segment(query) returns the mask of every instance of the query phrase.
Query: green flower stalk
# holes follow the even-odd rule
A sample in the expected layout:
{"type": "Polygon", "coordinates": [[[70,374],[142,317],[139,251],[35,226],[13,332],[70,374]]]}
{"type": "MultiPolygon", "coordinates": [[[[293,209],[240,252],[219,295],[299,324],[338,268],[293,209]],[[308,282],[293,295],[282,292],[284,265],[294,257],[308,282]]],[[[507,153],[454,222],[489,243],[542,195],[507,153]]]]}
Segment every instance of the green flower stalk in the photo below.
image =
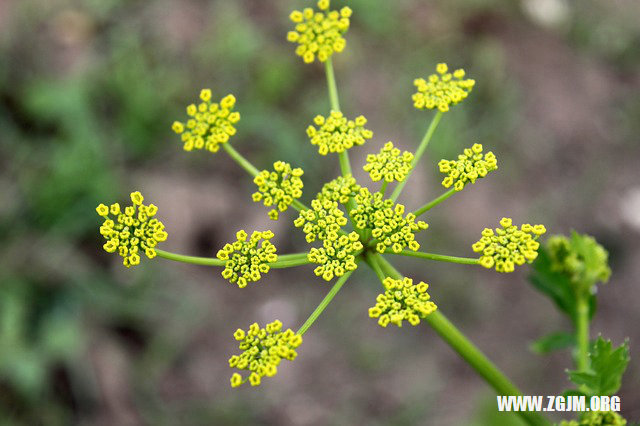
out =
{"type": "Polygon", "coordinates": [[[304,173],[301,168],[292,168],[290,164],[280,161],[273,163],[273,171],[263,170],[253,179],[258,189],[252,196],[254,202],[262,201],[265,206],[274,206],[278,207],[269,211],[269,217],[274,220],[278,220],[279,212],[285,212],[293,202],[302,196],[303,183],[301,177],[304,173]]]}
{"type": "Polygon", "coordinates": [[[349,28],[352,11],[349,7],[343,7],[340,11],[330,10],[330,0],[320,0],[317,4],[319,11],[315,11],[311,8],[306,8],[301,11],[295,10],[290,15],[290,20],[295,24],[295,29],[287,34],[287,41],[297,43],[296,54],[301,57],[305,63],[312,63],[316,58],[321,62],[325,62],[335,53],[342,52],[347,44],[343,36],[349,28]]]}
{"type": "Polygon", "coordinates": [[[100,229],[100,233],[107,241],[102,248],[109,253],[117,252],[123,259],[123,264],[128,268],[139,264],[141,259],[140,254],[144,253],[149,259],[156,257],[157,253],[155,249],[158,243],[166,240],[168,235],[162,222],[155,218],[158,209],[154,204],[143,205],[144,198],[141,193],[137,191],[131,193],[132,205],[121,209],[119,203],[115,203],[108,206],[101,204],[96,208],[97,214],[105,219],[100,229]]]}
{"type": "Polygon", "coordinates": [[[385,289],[385,292],[377,296],[375,306],[369,309],[369,317],[378,319],[379,326],[385,327],[390,323],[401,327],[404,319],[414,326],[418,325],[422,319],[436,310],[437,306],[430,300],[430,296],[427,292],[428,284],[421,282],[417,284],[413,284],[413,280],[409,278],[405,278],[401,280],[388,277],[382,283],[385,289]]]}
{"type": "Polygon", "coordinates": [[[235,372],[230,379],[231,387],[237,387],[248,381],[253,386],[260,385],[263,377],[272,377],[276,375],[278,367],[282,359],[293,361],[297,356],[296,349],[302,344],[302,336],[289,329],[282,331],[282,324],[278,319],[262,328],[256,323],[252,324],[247,331],[239,329],[234,333],[234,338],[239,342],[239,349],[243,351],[240,355],[233,355],[229,360],[229,367],[251,372],[248,376],[243,378],[241,374],[235,372]]]}
{"type": "Polygon", "coordinates": [[[240,114],[232,111],[237,99],[231,94],[226,96],[218,103],[211,103],[212,94],[210,89],[203,89],[200,94],[201,103],[189,105],[186,109],[187,114],[190,118],[186,123],[175,121],[172,126],[173,131],[181,136],[184,151],[188,151],[205,149],[213,153],[217,152],[222,144],[227,143],[230,137],[236,134],[235,124],[240,121],[240,114]]]}
{"type": "Polygon", "coordinates": [[[254,231],[249,238],[247,233],[243,230],[239,230],[236,235],[237,239],[234,243],[228,244],[218,251],[217,258],[226,261],[222,276],[231,283],[236,284],[240,288],[246,287],[248,283],[255,282],[261,279],[262,275],[267,273],[270,269],[269,263],[276,262],[278,258],[276,251],[276,247],[269,241],[275,235],[270,231],[254,231]]]}
{"type": "Polygon", "coordinates": [[[482,238],[472,246],[474,252],[483,254],[480,258],[480,264],[486,268],[490,268],[495,267],[495,271],[507,273],[514,271],[514,266],[533,262],[538,255],[537,251],[540,243],[536,240],[547,231],[543,225],[536,225],[524,224],[519,228],[512,224],[512,219],[503,217],[500,221],[501,228],[492,229],[486,228],[482,231],[482,238]]]}
{"type": "Polygon", "coordinates": [[[440,172],[447,174],[441,184],[446,188],[450,188],[453,184],[455,191],[460,191],[469,183],[474,184],[477,179],[486,177],[488,173],[498,169],[497,160],[493,152],[489,152],[483,155],[483,148],[481,144],[474,144],[471,148],[467,148],[459,155],[457,160],[441,160],[438,164],[440,172]]]}
{"type": "Polygon", "coordinates": [[[450,106],[458,104],[468,97],[475,84],[474,79],[464,79],[466,72],[462,69],[455,70],[453,73],[449,73],[447,64],[443,63],[439,63],[436,68],[437,73],[429,76],[427,80],[419,78],[414,81],[417,91],[412,98],[415,108],[420,109],[437,109],[441,112],[449,112],[450,106]]]}
{"type": "Polygon", "coordinates": [[[342,153],[354,146],[363,145],[367,140],[372,138],[373,132],[363,127],[368,122],[364,116],[359,116],[354,120],[349,120],[339,111],[332,111],[328,117],[324,117],[319,115],[314,118],[314,123],[317,127],[310,125],[307,129],[307,134],[312,145],[318,146],[318,152],[322,155],[326,155],[329,153],[342,153]]]}

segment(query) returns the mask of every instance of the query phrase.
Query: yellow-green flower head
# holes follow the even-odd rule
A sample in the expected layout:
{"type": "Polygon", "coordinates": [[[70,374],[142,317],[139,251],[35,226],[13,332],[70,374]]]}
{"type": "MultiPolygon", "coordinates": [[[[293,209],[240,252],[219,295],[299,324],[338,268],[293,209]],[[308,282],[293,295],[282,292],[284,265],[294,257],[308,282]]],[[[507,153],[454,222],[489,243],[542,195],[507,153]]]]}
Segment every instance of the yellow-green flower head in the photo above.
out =
{"type": "Polygon", "coordinates": [[[512,219],[508,218],[503,218],[499,221],[502,228],[496,228],[494,233],[493,229],[485,228],[482,233],[482,238],[472,246],[474,252],[482,254],[479,260],[482,266],[489,269],[495,267],[496,271],[508,273],[514,271],[514,266],[533,262],[538,255],[539,242],[536,240],[547,231],[543,225],[536,225],[524,224],[519,228],[512,224],[512,219]]]}
{"type": "Polygon", "coordinates": [[[438,164],[440,172],[448,174],[441,183],[446,188],[450,188],[453,184],[455,191],[461,191],[468,182],[474,184],[477,179],[485,177],[488,173],[497,169],[497,160],[493,152],[488,152],[483,155],[483,148],[481,144],[475,144],[470,148],[464,149],[463,154],[458,155],[458,160],[441,160],[438,164]]]}
{"type": "Polygon", "coordinates": [[[376,182],[383,180],[388,183],[404,181],[406,177],[410,172],[412,168],[412,163],[414,156],[411,152],[407,151],[402,152],[389,141],[384,146],[378,154],[369,154],[366,159],[367,163],[363,168],[371,177],[372,181],[376,182]]]}
{"type": "Polygon", "coordinates": [[[412,279],[408,278],[401,280],[397,280],[387,277],[383,282],[385,289],[385,293],[378,295],[376,299],[376,305],[368,310],[370,318],[378,318],[378,322],[380,326],[385,327],[390,323],[401,327],[404,319],[414,326],[418,325],[422,319],[436,310],[437,306],[430,300],[430,296],[427,292],[428,284],[421,282],[414,286],[412,279]]]}
{"type": "Polygon", "coordinates": [[[229,361],[229,366],[238,370],[250,372],[248,376],[244,377],[239,373],[234,373],[230,381],[232,387],[237,387],[248,381],[253,386],[259,386],[263,377],[272,377],[276,375],[278,367],[282,359],[293,361],[297,356],[296,349],[302,344],[302,336],[289,329],[282,331],[282,324],[278,319],[262,328],[254,322],[247,331],[239,329],[234,333],[234,337],[239,343],[239,349],[243,351],[240,355],[232,355],[229,361]]]}
{"type": "Polygon", "coordinates": [[[142,252],[149,258],[154,258],[157,254],[155,248],[158,243],[166,240],[168,235],[162,222],[155,218],[158,209],[154,204],[143,205],[144,198],[141,193],[137,191],[131,193],[132,205],[121,209],[119,202],[110,205],[100,204],[96,209],[97,213],[105,219],[100,229],[100,233],[107,241],[103,247],[109,253],[117,252],[123,259],[123,264],[127,267],[139,265],[142,252]]]}
{"type": "Polygon", "coordinates": [[[316,240],[326,241],[324,240],[334,241],[338,239],[338,233],[341,227],[347,224],[347,219],[342,210],[339,209],[337,202],[327,199],[314,199],[311,203],[311,209],[301,211],[299,216],[294,222],[295,227],[302,227],[303,231],[306,235],[306,241],[310,243],[316,240]]]}
{"type": "Polygon", "coordinates": [[[415,251],[419,249],[420,245],[415,239],[415,233],[428,228],[428,224],[423,221],[415,221],[416,217],[412,212],[404,216],[405,208],[402,204],[396,204],[390,199],[383,199],[379,191],[373,194],[366,188],[362,188],[355,198],[357,207],[350,212],[358,229],[371,229],[371,236],[377,240],[376,250],[383,254],[389,247],[393,252],[398,253],[407,247],[415,251]]]}
{"type": "Polygon", "coordinates": [[[558,426],[627,426],[627,421],[622,416],[615,412],[611,411],[590,411],[582,413],[579,421],[574,420],[568,421],[562,421],[558,426]]]}
{"type": "Polygon", "coordinates": [[[319,115],[314,118],[314,122],[317,128],[311,125],[307,129],[307,134],[312,144],[318,147],[318,152],[322,155],[326,155],[329,153],[341,153],[350,148],[356,145],[363,145],[367,140],[372,138],[373,132],[363,127],[367,121],[364,116],[360,116],[353,120],[348,120],[340,111],[332,111],[328,117],[324,117],[319,115]]]}
{"type": "Polygon", "coordinates": [[[320,265],[313,271],[316,275],[321,277],[328,282],[334,277],[339,277],[350,271],[357,269],[356,256],[363,246],[356,231],[349,234],[340,236],[335,239],[323,241],[323,247],[319,248],[311,248],[307,257],[309,261],[320,265]]]}
{"type": "Polygon", "coordinates": [[[283,212],[292,204],[294,200],[300,198],[302,194],[303,183],[301,177],[304,173],[301,168],[292,168],[290,164],[280,161],[273,163],[273,171],[263,170],[253,179],[259,190],[252,195],[253,201],[257,202],[262,201],[265,206],[277,206],[269,212],[269,217],[274,220],[277,220],[279,215],[278,211],[283,212]]]}
{"type": "Polygon", "coordinates": [[[249,282],[256,282],[261,278],[262,274],[266,274],[270,269],[269,264],[277,261],[276,247],[269,241],[275,235],[270,231],[254,231],[249,238],[247,233],[243,229],[236,233],[237,241],[231,244],[226,244],[217,254],[217,258],[226,261],[222,276],[230,282],[236,284],[240,288],[245,288],[249,282]]]}
{"type": "Polygon", "coordinates": [[[585,290],[592,291],[591,287],[598,282],[606,283],[611,275],[611,270],[608,264],[608,253],[593,237],[573,232],[570,238],[560,235],[550,237],[547,244],[552,270],[568,275],[573,284],[585,286],[585,290]]]}
{"type": "Polygon", "coordinates": [[[288,42],[297,43],[296,54],[304,59],[304,63],[311,63],[317,58],[321,62],[325,62],[336,52],[342,52],[346,45],[346,41],[343,37],[350,25],[350,17],[353,11],[348,7],[344,7],[339,11],[330,9],[330,0],[321,0],[317,3],[319,11],[315,11],[311,8],[306,8],[301,11],[295,10],[290,15],[291,21],[296,24],[294,31],[288,32],[287,37],[288,42]]]}
{"type": "Polygon", "coordinates": [[[345,176],[341,176],[325,184],[318,195],[318,199],[335,201],[344,204],[346,204],[350,198],[354,197],[359,191],[361,187],[357,183],[355,179],[350,173],[345,176]]]}
{"type": "Polygon", "coordinates": [[[184,151],[190,151],[197,149],[205,149],[214,153],[218,151],[221,144],[228,142],[229,138],[236,134],[235,124],[240,120],[240,113],[233,111],[236,100],[234,96],[230,94],[226,96],[218,103],[211,103],[212,94],[210,89],[203,89],[200,94],[201,103],[189,105],[186,109],[189,118],[186,123],[175,121],[172,126],[174,132],[181,135],[184,151]]]}
{"type": "Polygon", "coordinates": [[[417,109],[437,109],[442,112],[447,112],[451,106],[459,103],[465,99],[471,91],[475,83],[474,79],[464,79],[465,73],[464,69],[459,69],[449,74],[448,67],[445,63],[439,63],[436,68],[437,73],[429,76],[427,80],[419,78],[414,81],[417,91],[412,98],[414,105],[417,109]]]}

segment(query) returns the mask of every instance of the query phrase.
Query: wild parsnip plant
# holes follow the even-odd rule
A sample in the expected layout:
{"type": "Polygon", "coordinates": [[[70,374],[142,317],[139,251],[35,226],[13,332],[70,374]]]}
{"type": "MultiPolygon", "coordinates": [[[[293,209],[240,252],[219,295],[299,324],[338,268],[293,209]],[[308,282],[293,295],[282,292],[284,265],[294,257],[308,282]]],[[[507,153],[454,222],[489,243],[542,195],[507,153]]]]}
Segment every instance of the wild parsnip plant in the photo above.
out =
{"type": "MultiPolygon", "coordinates": [[[[349,151],[362,148],[373,136],[364,116],[341,111],[332,62],[334,54],[344,51],[352,12],[349,7],[331,11],[329,0],[319,0],[316,7],[292,12],[290,18],[295,27],[287,35],[287,41],[298,44],[294,52],[307,64],[324,63],[331,109],[314,117],[306,130],[310,145],[322,156],[337,157],[342,174],[324,185],[308,204],[302,203],[304,170],[277,160],[270,169],[260,170],[234,148],[232,141],[237,129],[241,129],[241,113],[235,110],[236,98],[230,94],[214,103],[211,89],[202,89],[199,101],[186,107],[187,119],[173,123],[172,128],[180,137],[185,151],[206,150],[216,154],[221,149],[249,174],[257,188],[251,199],[269,208],[268,217],[273,220],[292,220],[286,213],[291,207],[299,212],[292,225],[303,232],[310,247],[303,253],[280,254],[270,240],[275,236],[270,230],[237,231],[237,240],[220,248],[216,257],[204,258],[166,252],[156,247],[168,237],[163,225],[155,216],[158,209],[151,204],[145,207],[140,192],[131,193],[133,205],[121,209],[118,204],[98,206],[97,213],[105,219],[100,231],[107,241],[103,248],[108,252],[118,252],[127,268],[139,264],[142,255],[220,268],[222,277],[241,288],[255,284],[273,268],[285,268],[313,264],[315,275],[326,281],[335,281],[325,297],[296,332],[276,320],[264,326],[255,323],[234,333],[240,352],[229,359],[229,366],[237,370],[230,377],[231,386],[260,385],[264,378],[275,376],[283,359],[293,361],[306,333],[356,270],[366,266],[373,270],[382,284],[381,293],[372,301],[368,314],[381,326],[427,323],[501,395],[522,395],[521,391],[445,317],[428,293],[428,284],[403,275],[389,262],[395,255],[488,268],[506,274],[538,257],[541,237],[546,231],[543,225],[517,224],[510,218],[501,218],[498,228],[487,227],[471,248],[480,256],[476,258],[459,257],[422,251],[415,235],[429,228],[422,218],[429,210],[498,169],[497,157],[477,142],[454,158],[441,160],[438,166],[443,175],[443,194],[412,212],[397,201],[428,146],[441,119],[471,94],[475,84],[461,68],[451,72],[445,63],[438,63],[433,74],[413,81],[417,90],[411,99],[416,109],[433,111],[431,122],[414,152],[401,151],[389,140],[378,153],[369,154],[363,167],[373,183],[380,182],[376,191],[353,177],[349,151]]],[[[601,268],[595,278],[571,256],[572,244],[556,238],[549,241],[557,274],[571,271],[576,281],[590,284],[575,285],[576,305],[562,305],[578,325],[579,369],[571,375],[584,394],[618,390],[613,386],[598,388],[588,374],[600,364],[598,354],[612,352],[606,343],[596,343],[597,351],[589,351],[584,310],[592,296],[590,285],[608,274],[601,268]]],[[[531,425],[548,424],[538,413],[520,412],[521,418],[531,425]]]]}

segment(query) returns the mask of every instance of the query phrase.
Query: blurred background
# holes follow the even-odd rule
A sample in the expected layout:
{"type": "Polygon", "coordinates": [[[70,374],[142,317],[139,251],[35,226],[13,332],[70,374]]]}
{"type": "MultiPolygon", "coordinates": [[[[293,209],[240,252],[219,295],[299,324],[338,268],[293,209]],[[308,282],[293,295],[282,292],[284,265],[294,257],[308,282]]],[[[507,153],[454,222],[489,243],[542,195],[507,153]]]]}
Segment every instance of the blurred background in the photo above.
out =
{"type": "MultiPolygon", "coordinates": [[[[298,328],[330,287],[312,274],[312,266],[270,272],[259,284],[240,290],[221,279],[219,270],[156,259],[126,271],[119,257],[103,252],[96,204],[127,201],[129,192],[139,190],[156,205],[170,235],[164,250],[210,257],[240,229],[273,229],[280,253],[306,250],[302,233],[290,226],[296,215],[287,211],[279,222],[267,221],[267,208],[251,201],[253,183],[224,153],[185,152],[169,128],[203,87],[211,87],[218,98],[234,92],[242,118],[233,145],[261,169],[280,159],[304,168],[305,202],[338,173],[337,160],[319,157],[304,135],[313,116],[329,109],[322,65],[304,65],[285,40],[289,11],[312,3],[304,1],[126,0],[0,0],[0,425],[357,425],[517,425],[512,415],[496,415],[494,393],[428,326],[382,329],[366,314],[380,288],[373,274],[362,267],[306,335],[297,361],[283,364],[277,376],[257,388],[230,389],[227,359],[236,349],[232,334],[238,328],[279,318],[287,327],[298,328]]],[[[405,149],[415,149],[433,114],[412,109],[412,79],[432,73],[438,61],[465,68],[478,83],[468,100],[445,115],[423,161],[402,197],[411,209],[444,192],[436,164],[478,141],[497,154],[500,170],[428,213],[430,228],[419,237],[424,251],[472,257],[471,246],[485,226],[494,227],[503,215],[517,222],[545,223],[550,234],[575,230],[593,235],[609,250],[613,276],[601,292],[591,335],[601,334],[619,344],[629,336],[632,359],[620,391],[623,416],[640,420],[640,179],[640,2],[632,0],[395,0],[355,0],[346,2],[355,10],[346,51],[334,59],[343,109],[349,117],[364,113],[375,136],[365,147],[352,149],[352,162],[362,183],[364,157],[390,140],[405,149]]],[[[564,371],[573,365],[567,350],[541,357],[528,348],[533,339],[571,325],[527,282],[528,267],[505,276],[475,267],[402,259],[396,263],[406,275],[430,283],[430,293],[440,308],[528,395],[557,395],[570,386],[564,371]]]]}

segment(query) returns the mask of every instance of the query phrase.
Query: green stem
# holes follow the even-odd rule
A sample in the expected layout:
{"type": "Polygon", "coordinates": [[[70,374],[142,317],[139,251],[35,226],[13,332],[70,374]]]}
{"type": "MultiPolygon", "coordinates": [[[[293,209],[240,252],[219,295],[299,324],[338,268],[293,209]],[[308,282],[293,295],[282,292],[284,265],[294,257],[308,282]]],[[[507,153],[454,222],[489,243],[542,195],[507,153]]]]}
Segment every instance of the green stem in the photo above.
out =
{"type": "Polygon", "coordinates": [[[343,176],[350,175],[352,174],[352,171],[350,163],[349,156],[347,150],[345,150],[339,153],[339,162],[341,170],[343,176]]]}
{"type": "Polygon", "coordinates": [[[312,263],[307,259],[307,253],[300,253],[298,254],[279,255],[277,261],[272,263],[268,264],[270,268],[279,269],[300,266],[312,263]]]}
{"type": "Polygon", "coordinates": [[[388,185],[388,183],[386,180],[384,181],[383,181],[383,182],[379,191],[382,195],[383,199],[388,185]]]}
{"type": "Polygon", "coordinates": [[[298,211],[307,210],[311,209],[304,204],[299,201],[294,199],[291,205],[291,207],[292,207],[298,211]]]}
{"type": "MultiPolygon", "coordinates": [[[[426,317],[425,319],[434,330],[489,384],[490,384],[499,395],[522,395],[522,393],[482,352],[459,331],[438,309],[426,317]]],[[[373,259],[387,275],[395,279],[401,279],[404,277],[389,263],[381,255],[375,254],[373,259]]],[[[548,425],[549,423],[545,418],[534,412],[516,412],[528,425],[548,425]]]]}
{"type": "Polygon", "coordinates": [[[447,255],[436,254],[421,252],[416,252],[408,250],[403,250],[398,253],[393,252],[392,250],[388,249],[385,253],[419,258],[440,261],[445,262],[462,264],[471,265],[479,265],[479,259],[475,258],[471,258],[451,256],[447,255]]]}
{"type": "Polygon", "coordinates": [[[331,57],[325,63],[325,67],[327,82],[328,86],[331,109],[335,111],[340,111],[339,101],[337,88],[334,71],[331,57]]]}
{"type": "Polygon", "coordinates": [[[303,335],[311,326],[321,314],[328,305],[336,295],[345,283],[353,271],[349,271],[338,279],[329,292],[320,303],[305,322],[300,328],[297,333],[298,334],[303,335]]]}
{"type": "MultiPolygon", "coordinates": [[[[173,253],[158,249],[155,249],[158,257],[189,264],[208,266],[225,266],[227,260],[222,260],[215,258],[210,258],[184,255],[173,253]]],[[[294,254],[279,255],[277,261],[268,264],[270,268],[278,269],[304,265],[310,263],[307,259],[307,253],[298,253],[294,254]]]]}
{"type": "Polygon", "coordinates": [[[578,352],[576,362],[578,371],[584,371],[588,370],[590,365],[589,358],[589,314],[588,299],[584,296],[579,295],[577,300],[576,313],[576,336],[578,352]]]}
{"type": "Polygon", "coordinates": [[[376,260],[372,252],[367,250],[366,255],[366,261],[369,266],[370,266],[377,276],[380,281],[383,282],[387,276],[385,274],[382,269],[380,265],[376,260]]]}
{"type": "Polygon", "coordinates": [[[245,158],[238,152],[228,143],[224,143],[222,146],[224,150],[228,153],[230,157],[234,160],[253,177],[257,176],[261,172],[255,167],[245,158]]]}
{"type": "Polygon", "coordinates": [[[154,249],[159,257],[164,258],[170,260],[196,265],[213,266],[225,266],[226,261],[215,258],[210,258],[191,256],[184,255],[173,253],[158,249],[154,249]]]}
{"type": "Polygon", "coordinates": [[[424,153],[432,137],[435,130],[438,125],[443,114],[441,111],[438,111],[432,120],[419,146],[414,155],[414,158],[412,162],[412,168],[409,173],[403,181],[399,183],[392,194],[391,199],[394,201],[396,201],[402,191],[412,172],[418,162],[424,153]]]}
{"type": "Polygon", "coordinates": [[[452,188],[435,199],[427,203],[418,209],[412,213],[417,217],[439,204],[450,197],[457,192],[454,188],[452,188]]]}

